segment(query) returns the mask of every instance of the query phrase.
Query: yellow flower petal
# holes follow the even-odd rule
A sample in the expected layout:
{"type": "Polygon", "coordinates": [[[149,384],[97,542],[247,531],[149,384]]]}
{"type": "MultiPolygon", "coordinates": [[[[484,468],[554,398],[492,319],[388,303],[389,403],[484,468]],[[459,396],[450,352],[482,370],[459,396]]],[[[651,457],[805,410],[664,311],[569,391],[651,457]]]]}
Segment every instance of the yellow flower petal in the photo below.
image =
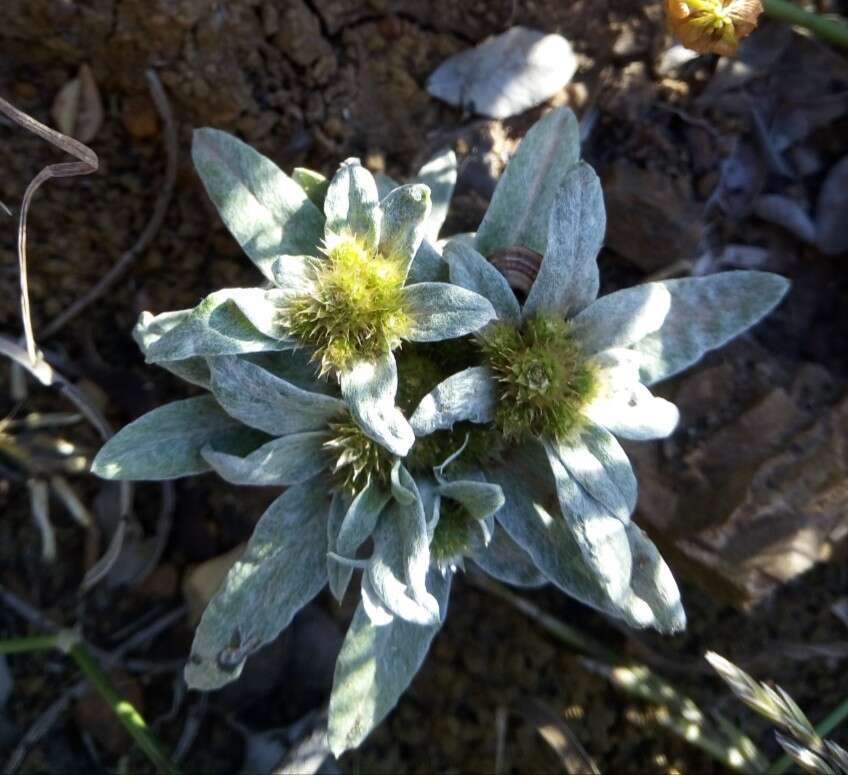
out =
{"type": "Polygon", "coordinates": [[[748,35],[755,29],[758,18],[763,9],[760,0],[664,0],[669,31],[685,46],[700,53],[714,53],[730,56],[735,55],[740,40],[748,35]]]}

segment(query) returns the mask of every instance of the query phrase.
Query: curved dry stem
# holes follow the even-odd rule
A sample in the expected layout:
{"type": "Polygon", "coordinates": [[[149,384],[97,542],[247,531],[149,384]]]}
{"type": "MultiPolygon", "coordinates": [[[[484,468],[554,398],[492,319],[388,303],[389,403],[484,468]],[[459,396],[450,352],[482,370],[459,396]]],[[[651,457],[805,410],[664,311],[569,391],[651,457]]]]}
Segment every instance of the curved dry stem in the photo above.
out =
{"type": "Polygon", "coordinates": [[[0,97],[0,111],[17,124],[79,160],[75,162],[66,162],[49,165],[42,169],[29,183],[22,199],[18,229],[18,250],[21,296],[21,310],[27,354],[31,363],[35,364],[38,358],[31,318],[28,289],[26,253],[26,225],[29,206],[33,196],[38,188],[49,179],[91,174],[98,169],[99,163],[97,155],[87,146],[40,123],[5,100],[0,97]]]}

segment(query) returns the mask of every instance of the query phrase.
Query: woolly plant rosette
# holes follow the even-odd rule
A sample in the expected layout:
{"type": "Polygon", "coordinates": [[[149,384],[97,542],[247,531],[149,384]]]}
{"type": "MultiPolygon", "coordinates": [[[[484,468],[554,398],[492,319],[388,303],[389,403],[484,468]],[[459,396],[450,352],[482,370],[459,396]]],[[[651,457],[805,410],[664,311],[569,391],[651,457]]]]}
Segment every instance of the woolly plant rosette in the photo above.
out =
{"type": "Polygon", "coordinates": [[[435,244],[457,173],[452,153],[435,158],[410,186],[372,177],[355,159],[346,161],[330,182],[305,169],[287,176],[270,161],[229,135],[208,128],[194,133],[193,158],[207,191],[230,230],[271,286],[230,289],[211,294],[193,309],[141,317],[134,336],[147,358],[210,393],[164,406],[131,423],[104,446],[93,463],[94,472],[109,479],[162,480],[213,471],[234,484],[288,487],[260,518],[250,542],[202,616],[185,673],[190,688],[215,689],[238,677],[247,658],[274,638],[325,585],[341,600],[355,571],[361,571],[361,598],[338,659],[330,703],[329,742],[336,755],[359,744],[391,710],[414,676],[444,619],[453,575],[468,557],[494,577],[523,587],[550,583],[631,625],[675,632],[686,624],[676,585],[655,547],[630,520],[636,501],[636,478],[614,435],[638,439],[662,438],[674,431],[678,410],[645,387],[679,371],[760,319],[782,298],[787,282],[770,274],[747,272],[649,284],[598,298],[597,254],[605,231],[603,203],[596,175],[580,161],[577,124],[572,112],[557,108],[531,129],[507,168],[478,233],[454,238],[441,255],[435,244]],[[505,250],[535,251],[542,259],[524,305],[487,257],[505,250]]]}
{"type": "Polygon", "coordinates": [[[680,417],[674,404],[653,395],[648,387],[680,372],[759,321],[779,302],[789,288],[786,279],[766,272],[734,271],[706,277],[647,283],[597,298],[599,283],[597,257],[605,232],[605,210],[599,179],[587,164],[578,161],[571,114],[553,112],[531,129],[502,178],[472,246],[467,239],[451,240],[443,250],[451,281],[490,298],[499,318],[475,335],[479,362],[447,378],[423,399],[410,420],[419,438],[473,424],[490,428],[503,440],[497,460],[478,460],[483,479],[501,485],[506,503],[495,518],[507,535],[474,557],[492,575],[518,585],[527,577],[499,557],[500,546],[511,539],[546,578],[568,594],[635,627],[653,627],[668,634],[684,629],[686,620],[675,580],[654,545],[631,520],[637,501],[637,480],[618,438],[638,441],[668,438],[680,417]],[[546,153],[561,157],[557,185],[539,194],[532,203],[533,233],[515,205],[531,183],[548,177],[546,153]],[[528,291],[522,305],[504,275],[482,253],[508,256],[512,250],[528,291]],[[538,261],[527,260],[527,247],[538,254],[538,261]],[[546,230],[534,228],[544,217],[546,230]]]}

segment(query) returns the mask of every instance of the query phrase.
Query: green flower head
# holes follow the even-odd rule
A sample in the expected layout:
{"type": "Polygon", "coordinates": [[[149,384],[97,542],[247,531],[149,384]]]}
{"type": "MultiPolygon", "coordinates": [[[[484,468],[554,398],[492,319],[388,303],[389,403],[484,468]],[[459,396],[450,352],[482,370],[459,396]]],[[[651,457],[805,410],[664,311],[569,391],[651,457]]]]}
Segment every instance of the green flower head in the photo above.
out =
{"type": "Polygon", "coordinates": [[[530,130],[503,174],[477,234],[456,237],[440,252],[434,245],[455,178],[455,159],[448,153],[426,166],[412,185],[376,179],[353,158],[343,163],[331,180],[302,169],[291,177],[231,135],[207,129],[196,132],[192,151],[196,167],[224,222],[267,280],[266,287],[225,289],[209,295],[193,309],[142,316],[134,334],[146,357],[209,393],[163,406],[121,429],[100,451],[91,470],[107,479],[163,480],[212,471],[234,484],[288,488],[269,507],[199,623],[185,675],[191,688],[213,689],[237,678],[248,656],[274,639],[325,586],[340,600],[359,570],[360,599],[338,658],[329,708],[328,742],[335,755],[358,745],[392,708],[411,681],[446,615],[453,574],[469,560],[497,579],[527,588],[552,583],[575,598],[631,625],[676,633],[686,624],[678,587],[655,546],[631,520],[638,494],[635,475],[619,440],[663,439],[675,430],[679,410],[649,390],[756,323],[778,303],[788,287],[785,279],[763,272],[735,272],[639,285],[598,298],[598,264],[606,217],[598,177],[579,157],[579,129],[571,111],[555,108],[530,130]],[[513,248],[540,256],[534,280],[520,300],[505,277],[486,257],[513,248]]]}
{"type": "MultiPolygon", "coordinates": [[[[529,131],[501,180],[475,239],[454,239],[443,248],[451,281],[489,298],[499,317],[476,334],[479,355],[423,396],[410,421],[421,440],[446,433],[458,447],[469,423],[496,431],[503,445],[497,460],[476,460],[485,479],[500,484],[507,502],[495,518],[515,544],[510,555],[523,551],[543,575],[568,593],[635,626],[674,632],[684,627],[685,617],[676,584],[655,547],[631,521],[637,499],[636,477],[618,438],[633,440],[661,439],[673,433],[679,419],[676,406],[652,394],[649,386],[684,369],[757,322],[781,300],[789,284],[781,277],[763,272],[732,272],[706,277],[650,283],[600,297],[597,256],[603,242],[606,220],[602,191],[596,173],[578,158],[577,125],[569,110],[553,110],[529,131]],[[540,255],[536,274],[522,305],[504,275],[484,257],[515,248],[540,255]]],[[[503,558],[506,551],[497,531],[489,549],[479,555],[479,562],[493,574],[520,582],[503,558]]]]}
{"type": "Polygon", "coordinates": [[[463,336],[480,328],[496,315],[490,303],[477,293],[445,282],[410,282],[413,260],[420,251],[431,263],[442,264],[431,245],[423,243],[431,212],[430,187],[422,182],[392,187],[381,199],[375,179],[355,158],[345,161],[325,189],[310,178],[310,198],[300,186],[269,161],[233,137],[212,129],[197,130],[192,151],[197,169],[228,227],[274,287],[223,290],[211,295],[147,349],[148,360],[162,364],[179,361],[189,357],[303,349],[320,365],[320,373],[337,381],[355,419],[366,434],[396,455],[406,455],[415,436],[396,404],[397,376],[393,352],[404,342],[432,342],[463,336]]]}

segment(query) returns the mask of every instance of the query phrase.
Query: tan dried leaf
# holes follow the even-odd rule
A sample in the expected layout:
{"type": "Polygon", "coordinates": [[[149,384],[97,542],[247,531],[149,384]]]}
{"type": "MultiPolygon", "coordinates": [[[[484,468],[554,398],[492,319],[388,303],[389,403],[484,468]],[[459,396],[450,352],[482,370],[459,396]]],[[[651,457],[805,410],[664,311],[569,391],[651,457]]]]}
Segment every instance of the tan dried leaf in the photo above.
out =
{"type": "Polygon", "coordinates": [[[53,103],[52,114],[60,132],[76,139],[85,144],[89,143],[96,135],[103,121],[104,111],[99,91],[90,68],[86,63],[80,67],[77,77],[67,82],[60,90],[53,103]]]}
{"type": "Polygon", "coordinates": [[[684,46],[700,53],[715,53],[728,56],[735,55],[740,40],[750,34],[756,27],[758,18],[763,8],[760,0],[665,0],[668,29],[684,46]]]}

